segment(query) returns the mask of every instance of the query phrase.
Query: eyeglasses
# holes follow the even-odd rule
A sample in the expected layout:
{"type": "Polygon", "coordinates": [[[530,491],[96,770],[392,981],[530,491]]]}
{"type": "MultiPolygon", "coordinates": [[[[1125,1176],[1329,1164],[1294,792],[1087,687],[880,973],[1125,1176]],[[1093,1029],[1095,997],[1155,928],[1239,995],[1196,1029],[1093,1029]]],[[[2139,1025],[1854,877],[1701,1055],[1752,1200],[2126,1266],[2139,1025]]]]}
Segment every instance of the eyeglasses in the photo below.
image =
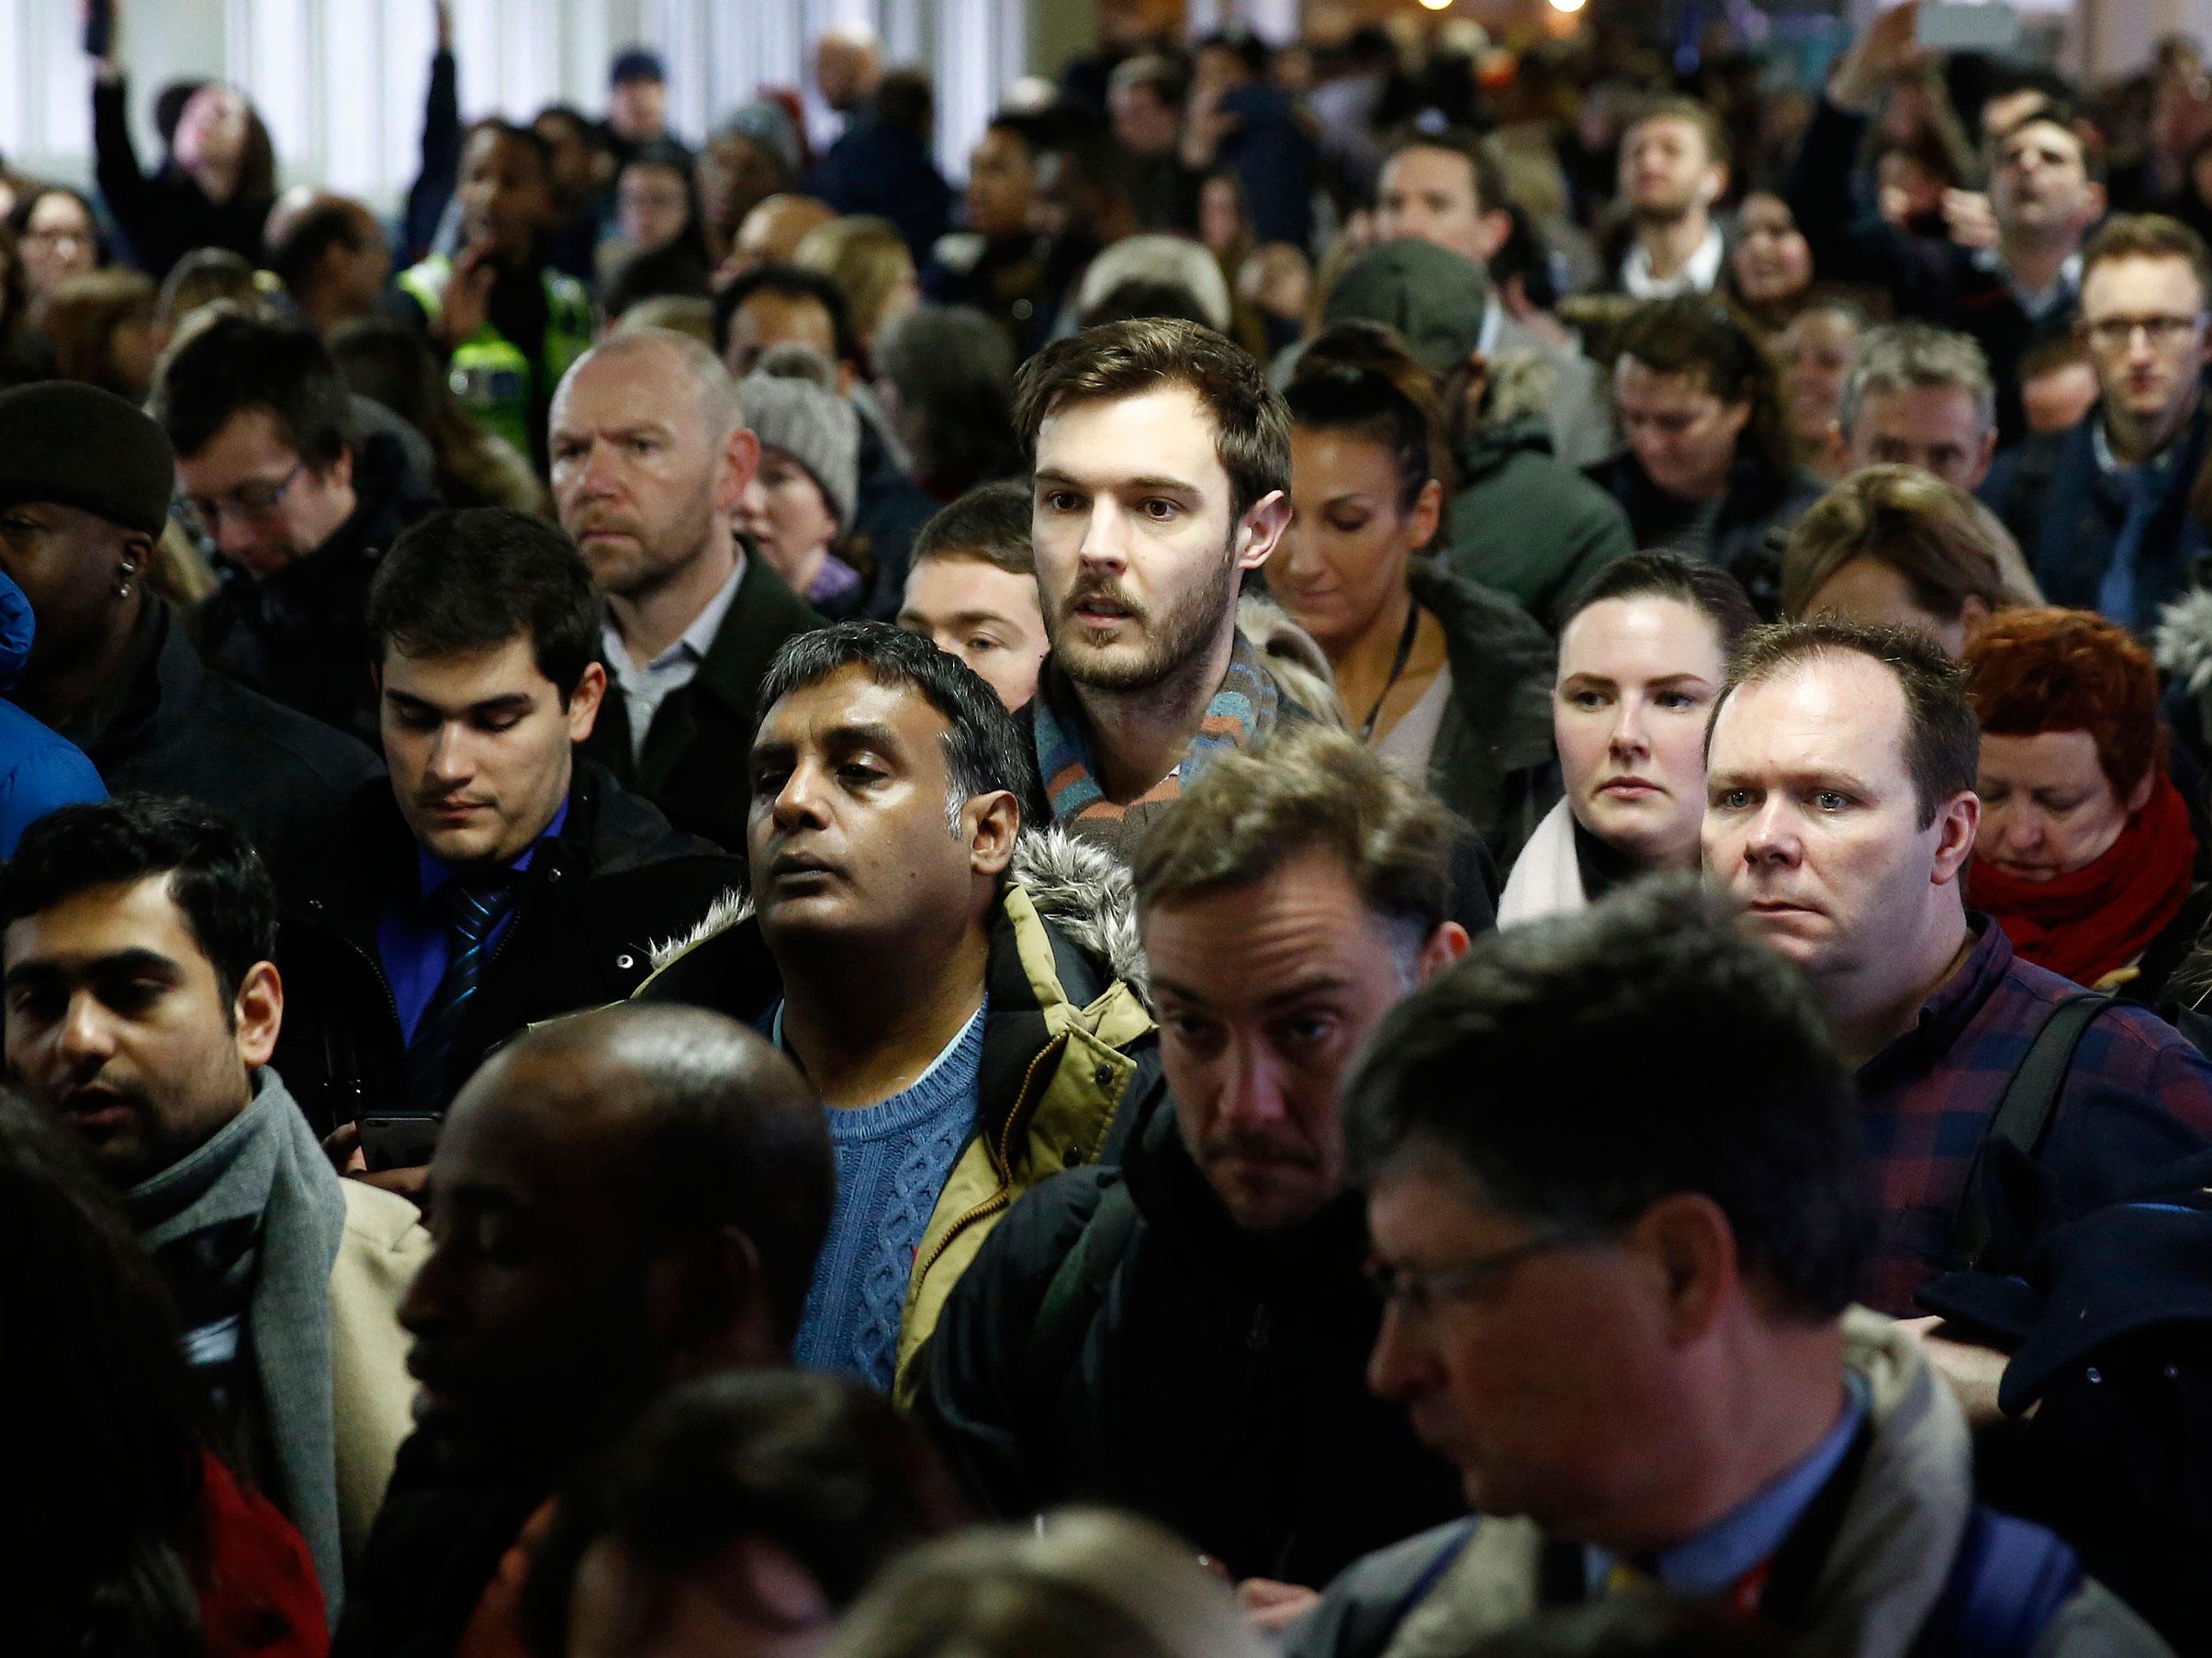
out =
{"type": "Polygon", "coordinates": [[[2162,349],[2182,342],[2186,336],[2202,328],[2206,319],[2205,312],[2188,316],[2166,315],[2134,318],[2107,318],[2084,324],[2084,331],[2100,349],[2115,352],[2126,350],[2131,343],[2136,330],[2141,330],[2153,348],[2162,349]]]}
{"type": "Polygon", "coordinates": [[[219,499],[186,497],[184,502],[192,527],[211,537],[226,513],[246,522],[262,522],[279,510],[288,490],[307,465],[301,459],[281,478],[273,481],[250,479],[219,499]]]}
{"type": "Polygon", "coordinates": [[[1380,1259],[1371,1260],[1363,1271],[1381,1301],[1399,1307],[1409,1316],[1425,1319],[1441,1303],[1475,1299],[1533,1258],[1587,1240],[1583,1234],[1564,1230],[1542,1233],[1516,1246],[1477,1257],[1457,1266],[1425,1272],[1410,1270],[1380,1259]]]}

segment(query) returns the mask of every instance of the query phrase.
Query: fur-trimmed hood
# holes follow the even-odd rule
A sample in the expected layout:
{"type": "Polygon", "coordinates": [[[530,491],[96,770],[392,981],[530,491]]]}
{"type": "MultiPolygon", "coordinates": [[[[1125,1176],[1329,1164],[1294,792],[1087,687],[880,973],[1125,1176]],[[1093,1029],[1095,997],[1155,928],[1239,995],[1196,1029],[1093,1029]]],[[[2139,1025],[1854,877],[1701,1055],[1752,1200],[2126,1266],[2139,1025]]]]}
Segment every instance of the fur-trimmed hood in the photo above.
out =
{"type": "MultiPolygon", "coordinates": [[[[1058,826],[1023,830],[1017,840],[1008,879],[1024,888],[1038,913],[1133,990],[1150,1007],[1149,979],[1137,925],[1133,882],[1128,868],[1106,850],[1076,839],[1058,826]]],[[[754,905],[749,893],[733,889],[724,891],[690,933],[656,943],[650,957],[656,972],[698,945],[752,918],[754,905]]]]}
{"type": "Polygon", "coordinates": [[[2212,683],[2212,591],[2195,588],[2175,602],[2162,608],[2154,636],[2156,664],[2159,669],[2182,683],[2191,696],[2201,695],[2212,683]]]}

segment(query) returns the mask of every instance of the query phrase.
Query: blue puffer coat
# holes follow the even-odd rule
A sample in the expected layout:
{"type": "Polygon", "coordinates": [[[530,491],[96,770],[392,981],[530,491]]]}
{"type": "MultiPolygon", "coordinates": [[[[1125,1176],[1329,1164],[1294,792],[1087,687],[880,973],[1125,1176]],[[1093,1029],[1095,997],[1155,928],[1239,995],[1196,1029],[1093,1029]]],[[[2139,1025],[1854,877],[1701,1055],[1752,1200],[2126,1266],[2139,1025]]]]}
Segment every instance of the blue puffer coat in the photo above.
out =
{"type": "MultiPolygon", "coordinates": [[[[46,812],[66,803],[106,800],[107,792],[94,765],[78,747],[8,700],[0,698],[0,857],[12,857],[24,829],[46,812]]],[[[29,601],[13,579],[0,574],[0,692],[14,687],[30,654],[36,622],[29,601]]]]}

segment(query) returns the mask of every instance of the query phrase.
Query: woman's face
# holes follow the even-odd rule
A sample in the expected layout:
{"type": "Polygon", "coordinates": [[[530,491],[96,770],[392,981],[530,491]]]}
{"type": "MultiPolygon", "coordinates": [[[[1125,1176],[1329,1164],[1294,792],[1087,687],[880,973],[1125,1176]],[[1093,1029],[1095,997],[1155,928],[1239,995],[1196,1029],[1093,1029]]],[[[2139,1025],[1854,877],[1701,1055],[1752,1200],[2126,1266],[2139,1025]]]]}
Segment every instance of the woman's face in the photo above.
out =
{"type": "Polygon", "coordinates": [[[1242,208],[1237,187],[1230,180],[1218,176],[1207,178],[1202,185],[1199,205],[1199,226],[1203,243],[1218,256],[1234,250],[1244,238],[1242,208]]]}
{"type": "Polygon", "coordinates": [[[1333,655],[1358,640],[1404,585],[1408,559],[1435,534],[1442,488],[1432,482],[1409,511],[1402,507],[1403,481],[1389,447],[1359,432],[1293,426],[1292,521],[1271,565],[1270,589],[1296,622],[1333,655]]]}
{"type": "Polygon", "coordinates": [[[2154,779],[2150,772],[2128,801],[2119,799],[2099,762],[2094,735],[2083,729],[2019,735],[1982,735],[1977,787],[1983,806],[1973,854],[1980,862],[2024,880],[2046,881],[2083,868],[2112,848],[2135,812],[2147,802],[2154,779]]]}
{"type": "Polygon", "coordinates": [[[77,196],[56,189],[40,196],[31,209],[21,241],[21,254],[28,289],[36,297],[45,297],[62,281],[95,270],[97,257],[94,224],[87,207],[77,196]]]}
{"type": "Polygon", "coordinates": [[[618,224],[623,240],[639,252],[663,248],[681,234],[689,217],[689,196],[686,180],[679,169],[650,163],[631,165],[623,171],[617,190],[618,224]]]}
{"type": "Polygon", "coordinates": [[[1782,388],[1793,436],[1802,444],[1816,445],[1825,443],[1829,428],[1837,419],[1844,386],[1854,363],[1859,338],[1858,327],[1847,313],[1816,308],[1801,313],[1783,334],[1780,351],[1782,388]]]}
{"type": "Polygon", "coordinates": [[[769,565],[802,595],[821,567],[821,558],[837,534],[837,521],[820,487],[803,465],[783,451],[764,445],[758,466],[742,496],[736,520],[737,527],[754,538],[769,565]]]}
{"type": "Polygon", "coordinates": [[[702,199],[717,225],[732,232],[752,208],[783,187],[782,169],[769,147],[743,134],[731,132],[717,137],[700,158],[702,199]]]}
{"type": "Polygon", "coordinates": [[[1746,198],[1739,216],[1739,240],[1732,256],[1735,277],[1744,299],[1754,306],[1780,303],[1806,290],[1813,279],[1813,261],[1806,240],[1798,230],[1788,207],[1777,196],[1760,192],[1746,198]]]}
{"type": "Polygon", "coordinates": [[[1696,866],[1704,803],[1704,737],[1708,715],[1722,681],[1724,658],[1717,628],[1701,611],[1678,599],[1647,594],[1599,601],[1576,615],[1562,633],[1554,704],[1555,734],[1571,811],[1587,830],[1646,868],[1691,868],[1696,866]]]}
{"type": "Polygon", "coordinates": [[[249,134],[248,106],[237,89],[220,84],[205,86],[192,95],[178,119],[173,149],[178,163],[188,171],[205,166],[233,168],[243,155],[249,134]]]}

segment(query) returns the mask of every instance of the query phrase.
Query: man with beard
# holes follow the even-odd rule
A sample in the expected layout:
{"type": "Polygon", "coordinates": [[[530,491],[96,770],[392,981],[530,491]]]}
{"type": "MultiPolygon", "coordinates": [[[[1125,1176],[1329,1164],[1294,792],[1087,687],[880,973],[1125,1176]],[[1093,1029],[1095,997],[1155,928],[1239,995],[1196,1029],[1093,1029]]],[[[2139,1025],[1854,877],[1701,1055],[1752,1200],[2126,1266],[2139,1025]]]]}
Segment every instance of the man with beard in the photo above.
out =
{"type": "Polygon", "coordinates": [[[659,806],[676,826],[734,850],[744,846],[749,794],[745,755],[758,716],[756,692],[769,661],[787,638],[821,625],[821,619],[790,589],[749,540],[733,530],[734,514],[760,458],[758,440],[745,426],[735,386],[711,349],[673,331],[653,329],[615,335],[580,360],[562,383],[554,401],[550,450],[556,510],[608,601],[600,653],[607,670],[606,702],[581,752],[659,806]]]}
{"type": "Polygon", "coordinates": [[[1263,744],[1284,719],[1301,717],[1235,623],[1240,579],[1263,565],[1288,524],[1289,431],[1285,403],[1252,357],[1209,329],[1178,319],[1145,319],[1103,326],[1054,343],[1025,364],[1016,380],[1016,425],[1034,474],[1033,537],[1043,616],[1050,646],[1027,717],[1050,819],[1127,858],[1147,825],[1213,757],[1263,744]]]}
{"type": "Polygon", "coordinates": [[[1624,134],[1620,149],[1619,190],[1629,209],[1634,238],[1618,272],[1619,290],[1639,300],[1666,298],[1688,292],[1712,293],[1720,278],[1724,252],[1724,237],[1711,215],[1728,187],[1729,165],[1725,137],[1712,112],[1694,99],[1672,97],[1656,101],[1624,134]]]}

